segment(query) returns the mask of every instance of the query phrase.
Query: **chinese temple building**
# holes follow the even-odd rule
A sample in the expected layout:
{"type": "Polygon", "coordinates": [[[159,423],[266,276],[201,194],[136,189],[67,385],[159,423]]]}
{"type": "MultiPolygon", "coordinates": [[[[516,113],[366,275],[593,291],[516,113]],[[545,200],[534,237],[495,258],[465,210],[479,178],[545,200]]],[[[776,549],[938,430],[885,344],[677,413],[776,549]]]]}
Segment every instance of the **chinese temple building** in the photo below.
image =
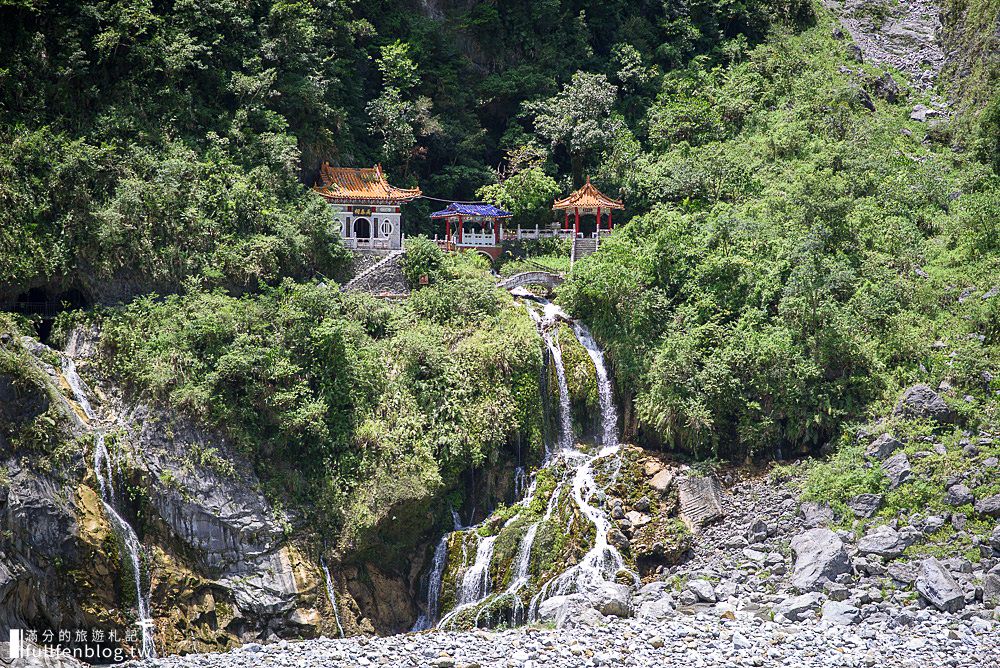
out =
{"type": "Polygon", "coordinates": [[[341,227],[341,236],[347,248],[396,250],[402,248],[402,222],[400,205],[421,196],[420,188],[409,189],[399,188],[389,184],[380,165],[369,168],[353,168],[333,167],[325,163],[321,166],[319,184],[313,190],[324,197],[334,208],[341,227]]]}
{"type": "Polygon", "coordinates": [[[505,237],[504,222],[512,217],[511,213],[489,204],[471,204],[454,202],[450,204],[444,209],[430,214],[433,221],[445,220],[445,235],[443,239],[438,239],[438,244],[447,250],[468,249],[475,250],[488,256],[493,260],[500,256],[501,242],[505,237]]]}
{"type": "Polygon", "coordinates": [[[623,201],[609,198],[592,185],[588,176],[584,186],[563,199],[555,200],[553,207],[553,211],[563,211],[563,231],[572,232],[573,238],[588,236],[598,240],[601,234],[609,234],[612,229],[612,210],[624,210],[623,201]],[[592,232],[581,227],[581,216],[594,216],[594,227],[592,232]],[[602,220],[605,213],[607,214],[607,228],[602,228],[602,220]]]}

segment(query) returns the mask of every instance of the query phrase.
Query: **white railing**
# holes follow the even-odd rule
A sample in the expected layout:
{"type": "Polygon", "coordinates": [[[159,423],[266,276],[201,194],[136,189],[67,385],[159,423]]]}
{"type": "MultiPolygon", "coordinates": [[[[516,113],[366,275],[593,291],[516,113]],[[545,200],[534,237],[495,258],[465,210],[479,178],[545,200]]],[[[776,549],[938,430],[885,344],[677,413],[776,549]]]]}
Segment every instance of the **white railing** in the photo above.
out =
{"type": "Polygon", "coordinates": [[[446,245],[450,242],[451,247],[494,247],[498,246],[495,238],[492,233],[471,233],[467,232],[462,235],[461,242],[457,234],[452,235],[449,240],[449,237],[435,235],[434,241],[441,245],[446,245]]]}
{"type": "Polygon", "coordinates": [[[364,238],[348,237],[341,239],[345,247],[349,249],[380,250],[387,250],[391,249],[390,238],[364,238]]]}
{"type": "Polygon", "coordinates": [[[504,232],[503,238],[507,240],[528,240],[546,238],[573,237],[572,230],[557,229],[549,228],[542,228],[536,225],[534,228],[516,228],[516,230],[509,230],[504,232]]]}
{"type": "MultiPolygon", "coordinates": [[[[501,241],[530,240],[549,238],[562,238],[566,239],[581,238],[598,238],[598,233],[586,234],[582,232],[576,233],[572,230],[535,227],[533,228],[525,228],[505,229],[501,226],[499,237],[501,241]]],[[[467,231],[462,234],[460,242],[458,233],[453,233],[450,237],[435,234],[434,241],[443,247],[494,247],[498,245],[496,238],[492,232],[471,232],[467,231]]],[[[603,238],[609,233],[605,230],[601,230],[599,234],[603,238]]]]}

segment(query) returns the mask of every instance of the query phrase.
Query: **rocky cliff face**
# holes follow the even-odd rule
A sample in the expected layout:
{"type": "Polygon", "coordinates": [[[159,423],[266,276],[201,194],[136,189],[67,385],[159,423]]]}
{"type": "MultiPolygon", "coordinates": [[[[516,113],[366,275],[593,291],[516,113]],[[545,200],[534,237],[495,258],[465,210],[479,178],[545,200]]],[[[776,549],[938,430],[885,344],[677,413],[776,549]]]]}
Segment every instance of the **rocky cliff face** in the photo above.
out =
{"type": "MultiPolygon", "coordinates": [[[[116,389],[93,382],[84,389],[96,419],[89,419],[76,400],[59,365],[63,355],[34,341],[6,337],[0,369],[0,509],[0,623],[28,629],[93,628],[131,628],[134,622],[136,592],[131,570],[102,501],[92,462],[96,429],[102,430],[112,461],[112,476],[122,501],[117,508],[141,541],[158,652],[218,651],[247,641],[360,632],[390,632],[408,628],[415,617],[413,584],[423,563],[418,560],[400,572],[383,565],[352,561],[351,555],[329,554],[332,592],[327,589],[320,563],[322,542],[296,513],[267,495],[249,463],[221,437],[171,413],[123,402],[116,389]]],[[[94,333],[74,332],[64,355],[74,358],[84,378],[94,351],[94,333]]]]}

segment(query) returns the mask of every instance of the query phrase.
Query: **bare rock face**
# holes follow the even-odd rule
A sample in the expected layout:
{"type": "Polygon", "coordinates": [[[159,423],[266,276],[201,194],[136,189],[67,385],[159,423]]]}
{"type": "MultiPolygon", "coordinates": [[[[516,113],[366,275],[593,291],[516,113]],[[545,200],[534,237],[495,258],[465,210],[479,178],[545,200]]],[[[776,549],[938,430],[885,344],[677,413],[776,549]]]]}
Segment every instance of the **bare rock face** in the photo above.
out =
{"type": "Polygon", "coordinates": [[[817,592],[811,592],[787,599],[776,606],[776,611],[791,621],[798,621],[804,618],[806,613],[813,612],[819,609],[823,601],[823,595],[817,592]]]}
{"type": "Polygon", "coordinates": [[[866,534],[857,544],[860,553],[866,555],[873,554],[890,559],[901,556],[903,552],[911,543],[910,539],[888,525],[882,525],[866,534]]]}
{"type": "Polygon", "coordinates": [[[932,87],[946,59],[939,35],[941,28],[941,10],[933,0],[911,0],[900,4],[886,0],[847,0],[840,2],[825,0],[824,5],[833,12],[850,35],[858,59],[874,65],[894,68],[906,74],[918,89],[927,90],[932,87]]]}
{"type": "Polygon", "coordinates": [[[1000,494],[984,498],[975,503],[975,512],[992,517],[1000,517],[1000,494]]]}
{"type": "Polygon", "coordinates": [[[964,592],[947,569],[936,558],[928,558],[921,561],[915,585],[918,592],[929,602],[940,610],[948,612],[956,612],[965,606],[964,592]]]}
{"type": "Polygon", "coordinates": [[[834,513],[829,504],[810,501],[806,501],[801,504],[800,509],[800,514],[805,525],[810,528],[821,526],[832,522],[834,518],[834,513]]]}
{"type": "Polygon", "coordinates": [[[862,518],[871,518],[881,509],[884,499],[883,495],[866,493],[867,494],[860,494],[848,500],[846,504],[857,517],[862,518]]]}
{"type": "Polygon", "coordinates": [[[18,425],[28,422],[46,411],[49,405],[47,396],[37,388],[33,391],[25,391],[22,380],[11,374],[0,374],[0,439],[5,434],[9,435],[18,425]]]}
{"type": "Polygon", "coordinates": [[[819,591],[827,581],[835,581],[838,576],[851,572],[851,565],[843,543],[839,536],[831,530],[823,528],[813,528],[798,535],[790,542],[795,555],[795,561],[791,585],[802,591],[819,591]]]}

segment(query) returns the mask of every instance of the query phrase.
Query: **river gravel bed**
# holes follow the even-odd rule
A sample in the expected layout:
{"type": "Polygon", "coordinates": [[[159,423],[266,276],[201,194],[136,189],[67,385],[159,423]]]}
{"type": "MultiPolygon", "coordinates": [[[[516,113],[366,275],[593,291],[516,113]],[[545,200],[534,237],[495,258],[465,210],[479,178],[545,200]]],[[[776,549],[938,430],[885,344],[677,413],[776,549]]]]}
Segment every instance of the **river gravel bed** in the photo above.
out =
{"type": "Polygon", "coordinates": [[[719,618],[709,611],[662,620],[635,619],[615,620],[603,625],[569,629],[522,628],[502,631],[432,632],[384,637],[359,637],[248,645],[226,653],[169,657],[126,664],[134,668],[364,667],[369,666],[461,668],[488,667],[533,668],[604,666],[632,666],[670,668],[765,666],[811,667],[820,666],[910,667],[933,668],[952,666],[991,668],[1000,667],[1000,627],[996,622],[937,614],[920,623],[898,628],[864,624],[840,626],[818,621],[776,623],[740,613],[736,619],[719,618]]]}

